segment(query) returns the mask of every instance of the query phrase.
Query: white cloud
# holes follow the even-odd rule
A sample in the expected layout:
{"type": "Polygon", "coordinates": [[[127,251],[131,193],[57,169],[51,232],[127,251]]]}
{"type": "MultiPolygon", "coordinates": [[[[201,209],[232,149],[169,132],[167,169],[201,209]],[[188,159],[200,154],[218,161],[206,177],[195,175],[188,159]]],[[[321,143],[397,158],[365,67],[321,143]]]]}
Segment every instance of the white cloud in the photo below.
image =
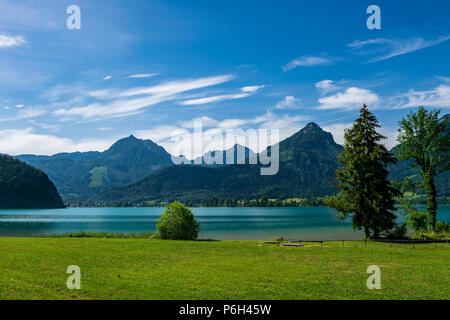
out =
{"type": "Polygon", "coordinates": [[[18,110],[16,114],[8,117],[2,118],[0,118],[0,122],[13,121],[39,117],[40,116],[46,113],[43,109],[39,108],[33,108],[35,107],[31,108],[25,108],[18,110]]]}
{"type": "Polygon", "coordinates": [[[23,104],[20,104],[16,105],[16,108],[22,108],[25,106],[23,104]]]}
{"type": "Polygon", "coordinates": [[[362,41],[357,40],[347,45],[350,47],[358,50],[358,54],[376,54],[382,52],[382,54],[367,61],[371,63],[385,60],[397,56],[405,54],[429,47],[437,45],[450,39],[450,35],[448,36],[442,36],[432,40],[426,40],[420,37],[409,39],[393,39],[379,38],[362,41]],[[376,46],[375,49],[367,51],[361,51],[360,49],[367,46],[376,46]]]}
{"type": "Polygon", "coordinates": [[[239,99],[248,97],[264,87],[264,85],[260,85],[262,86],[244,86],[239,90],[243,93],[233,94],[226,94],[207,97],[198,98],[194,99],[191,99],[180,102],[181,105],[198,105],[229,100],[239,99]]]}
{"type": "Polygon", "coordinates": [[[21,36],[14,36],[0,35],[0,48],[2,48],[20,46],[26,43],[25,39],[21,36]]]}
{"type": "Polygon", "coordinates": [[[112,140],[99,140],[89,139],[76,142],[67,138],[61,138],[51,135],[46,135],[34,133],[32,129],[28,128],[29,129],[17,130],[0,130],[0,153],[4,153],[12,155],[27,154],[31,154],[50,155],[62,152],[89,151],[97,150],[102,151],[108,148],[114,141],[112,140]]]}
{"type": "Polygon", "coordinates": [[[203,88],[220,84],[230,81],[234,77],[231,75],[220,75],[222,76],[208,77],[204,78],[183,80],[167,82],[156,86],[135,88],[118,93],[115,97],[127,97],[139,95],[165,95],[169,96],[191,90],[203,88]]]}
{"type": "Polygon", "coordinates": [[[248,120],[244,119],[226,119],[224,120],[219,122],[218,127],[222,129],[233,129],[241,127],[249,122],[248,120]]]}
{"type": "Polygon", "coordinates": [[[87,90],[84,88],[79,86],[69,85],[62,85],[58,84],[45,91],[42,95],[43,98],[48,100],[52,102],[60,100],[64,100],[69,96],[76,96],[78,97],[86,95],[87,90]]]}
{"type": "Polygon", "coordinates": [[[32,119],[29,119],[28,122],[43,129],[54,131],[55,131],[59,130],[60,126],[61,125],[55,124],[49,124],[38,122],[32,119]]]}
{"type": "Polygon", "coordinates": [[[335,109],[352,110],[359,109],[365,104],[373,108],[373,105],[378,103],[379,99],[378,95],[369,90],[355,87],[350,87],[343,92],[339,92],[333,95],[323,97],[318,100],[320,104],[318,108],[321,109],[335,109]]]}
{"type": "Polygon", "coordinates": [[[104,77],[103,80],[106,80],[104,81],[112,79],[112,76],[110,75],[108,75],[104,77]]]}
{"type": "MultiPolygon", "coordinates": [[[[229,141],[227,145],[223,140],[226,130],[238,130],[242,129],[244,132],[249,129],[278,129],[280,140],[284,139],[301,129],[305,123],[304,122],[310,118],[302,116],[291,116],[285,115],[279,116],[269,111],[264,114],[247,119],[225,119],[220,121],[207,117],[196,118],[182,123],[180,127],[169,125],[159,126],[150,130],[139,130],[135,132],[136,137],[146,139],[150,139],[161,145],[170,153],[177,156],[183,154],[189,159],[193,159],[209,151],[216,150],[225,150],[233,146],[235,142],[229,141]],[[194,134],[194,121],[202,121],[202,134],[194,134]],[[203,140],[203,149],[200,147],[203,140]]],[[[248,147],[254,151],[263,151],[267,146],[268,142],[260,141],[259,144],[254,141],[249,141],[248,147]]]]}
{"type": "MultiPolygon", "coordinates": [[[[350,129],[353,125],[353,123],[337,123],[329,125],[322,126],[323,130],[330,132],[333,136],[336,143],[343,145],[345,141],[344,138],[345,129],[350,129]]],[[[378,128],[378,132],[388,138],[384,140],[382,142],[389,150],[397,144],[396,140],[398,133],[396,128],[384,127],[378,128]]]]}
{"type": "Polygon", "coordinates": [[[316,56],[305,56],[298,58],[290,62],[284,66],[282,66],[283,71],[285,72],[292,69],[296,68],[300,66],[307,67],[319,65],[328,65],[332,63],[333,62],[329,59],[325,58],[316,56]]]}
{"type": "Polygon", "coordinates": [[[257,91],[262,88],[264,88],[264,85],[257,86],[257,85],[255,86],[246,86],[241,88],[241,91],[247,93],[253,93],[257,91]]]}
{"type": "Polygon", "coordinates": [[[220,95],[202,98],[188,100],[180,102],[181,105],[197,105],[206,104],[214,102],[218,102],[221,101],[238,99],[247,97],[251,94],[246,93],[243,93],[239,94],[230,94],[220,95]]]}
{"type": "Polygon", "coordinates": [[[206,116],[202,116],[186,121],[180,122],[181,127],[190,129],[194,128],[194,123],[197,122],[201,122],[203,127],[207,127],[216,126],[219,122],[216,120],[212,118],[206,116]]]}
{"type": "Polygon", "coordinates": [[[72,108],[70,109],[62,108],[54,111],[54,114],[65,117],[63,119],[69,119],[75,116],[79,116],[86,120],[97,120],[107,118],[126,116],[143,112],[145,108],[163,102],[177,99],[181,93],[188,91],[212,86],[226,82],[232,79],[231,75],[220,76],[167,82],[156,86],[134,88],[123,91],[119,90],[101,90],[88,93],[92,97],[109,100],[108,102],[94,102],[86,106],[72,108]]]}
{"type": "Polygon", "coordinates": [[[170,125],[160,125],[162,126],[157,126],[151,129],[145,130],[139,130],[135,131],[134,135],[138,138],[143,139],[149,139],[155,142],[156,143],[160,144],[165,141],[166,141],[172,137],[177,135],[177,132],[184,132],[182,128],[176,126],[170,125]]]}
{"type": "Polygon", "coordinates": [[[148,73],[144,74],[133,74],[128,76],[128,78],[147,78],[155,76],[159,74],[160,73],[148,73]]]}
{"type": "MultiPolygon", "coordinates": [[[[335,91],[341,89],[341,86],[337,83],[332,80],[330,80],[326,79],[315,83],[315,87],[319,90],[322,95],[324,95],[330,92],[335,91]]],[[[340,83],[344,81],[340,81],[339,83],[340,83]]]]}
{"type": "Polygon", "coordinates": [[[420,106],[440,108],[450,108],[450,85],[442,84],[431,90],[417,91],[411,89],[408,93],[397,96],[390,99],[389,107],[395,109],[404,108],[412,108],[420,106]]]}
{"type": "Polygon", "coordinates": [[[333,135],[335,142],[342,145],[344,144],[344,135],[345,129],[347,129],[351,128],[353,124],[351,123],[337,123],[335,124],[327,125],[322,127],[323,130],[329,132],[333,135]]]}
{"type": "Polygon", "coordinates": [[[275,106],[275,109],[297,109],[302,107],[302,104],[300,99],[296,98],[293,96],[287,96],[275,106]]]}

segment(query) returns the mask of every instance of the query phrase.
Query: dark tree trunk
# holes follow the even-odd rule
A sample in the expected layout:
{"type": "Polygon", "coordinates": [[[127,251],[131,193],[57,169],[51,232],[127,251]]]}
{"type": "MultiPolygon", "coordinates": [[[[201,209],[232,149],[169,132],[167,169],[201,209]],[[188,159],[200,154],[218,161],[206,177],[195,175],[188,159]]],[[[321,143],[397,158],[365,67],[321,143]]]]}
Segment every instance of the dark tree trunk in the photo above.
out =
{"type": "Polygon", "coordinates": [[[370,232],[369,228],[365,227],[364,226],[365,237],[366,239],[370,239],[370,232]]]}
{"type": "Polygon", "coordinates": [[[430,223],[433,234],[435,230],[436,218],[437,205],[436,198],[436,188],[434,182],[434,176],[428,173],[424,175],[424,187],[426,194],[427,205],[427,209],[429,216],[430,223]]]}
{"type": "Polygon", "coordinates": [[[378,228],[375,228],[374,231],[374,239],[379,239],[380,238],[380,234],[378,228]]]}

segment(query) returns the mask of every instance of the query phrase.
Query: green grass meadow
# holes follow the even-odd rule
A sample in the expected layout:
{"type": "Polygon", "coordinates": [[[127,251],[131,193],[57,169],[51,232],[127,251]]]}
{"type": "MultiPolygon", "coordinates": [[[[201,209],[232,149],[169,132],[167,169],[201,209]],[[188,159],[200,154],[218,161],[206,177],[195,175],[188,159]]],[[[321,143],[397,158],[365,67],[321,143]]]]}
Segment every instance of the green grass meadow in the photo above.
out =
{"type": "Polygon", "coordinates": [[[432,244],[416,244],[414,249],[410,244],[396,244],[368,242],[368,247],[364,249],[364,242],[345,242],[343,249],[340,242],[326,242],[322,248],[320,244],[306,243],[304,247],[281,247],[257,241],[175,241],[151,239],[91,238],[0,238],[0,299],[295,299],[450,299],[450,245],[445,243],[432,244]],[[69,290],[66,286],[67,275],[66,270],[69,265],[78,265],[81,269],[81,290],[69,290]],[[381,269],[381,290],[369,290],[366,285],[368,275],[365,270],[371,265],[378,265],[381,269]]]}

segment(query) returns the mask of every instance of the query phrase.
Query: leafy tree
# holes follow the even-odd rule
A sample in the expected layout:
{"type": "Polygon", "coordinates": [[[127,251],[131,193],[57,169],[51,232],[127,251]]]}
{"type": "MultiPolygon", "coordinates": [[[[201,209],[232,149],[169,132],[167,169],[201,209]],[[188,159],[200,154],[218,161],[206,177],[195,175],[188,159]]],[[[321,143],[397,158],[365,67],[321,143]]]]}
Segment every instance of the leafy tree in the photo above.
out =
{"type": "Polygon", "coordinates": [[[428,228],[429,221],[427,213],[425,212],[413,209],[409,214],[406,220],[408,227],[416,231],[417,232],[421,232],[427,230],[428,228]]]}
{"type": "Polygon", "coordinates": [[[195,219],[191,210],[182,204],[175,201],[167,206],[164,214],[158,219],[157,226],[157,236],[162,239],[185,240],[192,240],[197,238],[200,226],[198,222],[195,219]]]}
{"type": "Polygon", "coordinates": [[[442,233],[450,231],[450,225],[449,223],[437,221],[436,224],[436,228],[435,226],[436,233],[442,233]]]}
{"type": "Polygon", "coordinates": [[[450,169],[450,137],[447,128],[447,119],[440,121],[439,116],[440,110],[427,111],[424,107],[419,107],[416,113],[412,112],[405,118],[400,121],[399,135],[397,139],[400,144],[398,149],[397,156],[399,160],[412,160],[411,167],[418,167],[420,171],[421,182],[426,194],[427,209],[432,230],[435,231],[437,203],[436,198],[436,189],[434,180],[436,175],[450,169]]]}
{"type": "Polygon", "coordinates": [[[339,191],[337,196],[327,198],[326,203],[340,212],[343,219],[351,214],[354,229],[363,229],[367,238],[379,238],[382,232],[393,229],[395,217],[393,213],[395,201],[394,199],[400,195],[399,191],[393,187],[388,179],[388,164],[396,162],[395,158],[390,154],[384,145],[380,143],[385,137],[379,134],[376,130],[379,126],[376,118],[368,109],[365,104],[360,111],[360,117],[355,120],[352,128],[345,131],[345,140],[344,149],[338,158],[340,166],[336,171],[339,191]]]}

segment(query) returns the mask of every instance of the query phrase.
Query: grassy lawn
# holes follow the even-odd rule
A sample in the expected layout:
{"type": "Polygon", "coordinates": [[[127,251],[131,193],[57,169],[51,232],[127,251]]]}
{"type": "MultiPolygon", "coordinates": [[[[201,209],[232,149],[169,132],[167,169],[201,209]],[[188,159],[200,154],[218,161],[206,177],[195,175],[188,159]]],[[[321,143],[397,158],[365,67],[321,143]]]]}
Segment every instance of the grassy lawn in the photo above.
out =
{"type": "Polygon", "coordinates": [[[307,244],[303,248],[279,247],[258,241],[174,241],[147,239],[57,238],[0,238],[0,299],[450,299],[450,244],[420,244],[413,248],[408,244],[394,244],[392,249],[389,244],[369,242],[366,249],[361,242],[346,242],[343,249],[340,242],[325,243],[323,248],[316,244],[307,244]],[[78,265],[81,269],[81,290],[67,290],[66,285],[67,265],[78,265]],[[378,265],[381,269],[381,290],[369,290],[366,286],[368,265],[378,265]]]}

